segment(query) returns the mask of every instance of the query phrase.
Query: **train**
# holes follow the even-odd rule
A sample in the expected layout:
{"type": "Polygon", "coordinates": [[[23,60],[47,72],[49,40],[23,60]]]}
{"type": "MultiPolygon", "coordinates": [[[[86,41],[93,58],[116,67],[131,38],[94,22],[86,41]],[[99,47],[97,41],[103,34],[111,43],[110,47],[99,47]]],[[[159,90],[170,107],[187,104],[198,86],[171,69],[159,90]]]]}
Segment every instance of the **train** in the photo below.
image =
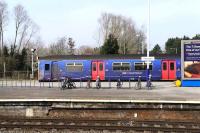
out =
{"type": "MultiPolygon", "coordinates": [[[[102,81],[114,81],[119,79],[123,81],[137,80],[139,76],[143,80],[147,80],[147,63],[141,60],[141,57],[146,55],[117,55],[62,55],[50,56],[38,57],[38,81],[59,81],[66,77],[68,77],[75,81],[84,81],[93,80],[93,81],[97,79],[97,76],[102,81]]],[[[163,54],[159,55],[150,55],[155,57],[155,60],[149,64],[149,68],[152,80],[161,81],[176,80],[181,78],[181,61],[180,56],[176,55],[170,55],[163,54]]]]}

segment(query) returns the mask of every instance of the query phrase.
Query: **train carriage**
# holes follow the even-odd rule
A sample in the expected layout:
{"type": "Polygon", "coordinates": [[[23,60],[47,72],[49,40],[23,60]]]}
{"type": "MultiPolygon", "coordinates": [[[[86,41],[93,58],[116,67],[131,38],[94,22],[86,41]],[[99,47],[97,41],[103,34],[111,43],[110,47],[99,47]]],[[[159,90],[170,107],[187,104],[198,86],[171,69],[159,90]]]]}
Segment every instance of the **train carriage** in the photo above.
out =
{"type": "MultiPolygon", "coordinates": [[[[38,76],[39,81],[58,81],[65,77],[69,77],[73,80],[80,81],[80,80],[85,81],[89,79],[94,80],[99,76],[102,81],[109,81],[116,80],[120,79],[124,81],[135,80],[141,75],[142,80],[146,80],[147,73],[146,72],[147,64],[143,61],[141,61],[141,55],[100,55],[102,56],[96,55],[62,55],[60,56],[48,56],[39,58],[39,67],[38,65],[39,78],[38,76]]],[[[150,63],[149,68],[152,76],[152,80],[173,80],[180,79],[181,75],[181,65],[179,56],[162,55],[156,55],[154,61],[150,63]]]]}

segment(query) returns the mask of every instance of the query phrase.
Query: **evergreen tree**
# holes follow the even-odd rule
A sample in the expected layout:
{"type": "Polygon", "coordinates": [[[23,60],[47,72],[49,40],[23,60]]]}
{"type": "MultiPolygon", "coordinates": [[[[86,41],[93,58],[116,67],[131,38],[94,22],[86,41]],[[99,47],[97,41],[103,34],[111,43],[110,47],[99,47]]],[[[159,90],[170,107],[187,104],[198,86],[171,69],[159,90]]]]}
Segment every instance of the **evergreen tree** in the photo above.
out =
{"type": "Polygon", "coordinates": [[[191,39],[196,40],[200,40],[200,34],[197,34],[191,39]]]}
{"type": "Polygon", "coordinates": [[[9,55],[9,51],[7,46],[5,45],[3,48],[3,53],[4,57],[8,57],[9,55]]]}
{"type": "Polygon", "coordinates": [[[115,38],[111,33],[108,37],[108,39],[106,39],[103,46],[101,47],[100,54],[118,54],[119,47],[118,44],[117,38],[115,38]]]}
{"type": "Polygon", "coordinates": [[[160,44],[156,44],[152,50],[149,52],[152,54],[162,54],[162,51],[160,46],[158,45],[160,44]]]}
{"type": "Polygon", "coordinates": [[[24,48],[23,47],[21,54],[17,53],[15,54],[16,66],[16,70],[25,70],[26,66],[27,52],[28,51],[24,48]]]}
{"type": "Polygon", "coordinates": [[[69,52],[67,52],[71,55],[74,55],[74,51],[75,43],[72,38],[69,38],[68,40],[69,52]]]}
{"type": "Polygon", "coordinates": [[[177,38],[169,38],[165,44],[165,49],[167,54],[181,54],[181,40],[189,40],[190,38],[186,36],[182,37],[184,38],[175,37],[177,38]]]}

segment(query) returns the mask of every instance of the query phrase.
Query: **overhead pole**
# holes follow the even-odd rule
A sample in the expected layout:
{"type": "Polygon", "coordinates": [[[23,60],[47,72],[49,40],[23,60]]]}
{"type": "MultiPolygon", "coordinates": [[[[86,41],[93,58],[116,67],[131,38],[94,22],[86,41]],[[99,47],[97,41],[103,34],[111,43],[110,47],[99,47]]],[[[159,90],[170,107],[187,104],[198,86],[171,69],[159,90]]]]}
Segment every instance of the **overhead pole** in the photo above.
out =
{"type": "MultiPolygon", "coordinates": [[[[148,0],[148,15],[147,28],[147,59],[149,57],[149,53],[150,43],[150,0],[148,0]]],[[[147,87],[148,85],[148,80],[150,80],[149,77],[150,79],[150,74],[149,65],[150,61],[147,61],[147,76],[146,74],[147,78],[146,77],[147,81],[147,87]]]]}
{"type": "MultiPolygon", "coordinates": [[[[147,57],[149,57],[149,52],[150,38],[150,0],[148,0],[148,16],[147,29],[147,57]]],[[[149,68],[149,65],[146,67],[149,68]]]]}

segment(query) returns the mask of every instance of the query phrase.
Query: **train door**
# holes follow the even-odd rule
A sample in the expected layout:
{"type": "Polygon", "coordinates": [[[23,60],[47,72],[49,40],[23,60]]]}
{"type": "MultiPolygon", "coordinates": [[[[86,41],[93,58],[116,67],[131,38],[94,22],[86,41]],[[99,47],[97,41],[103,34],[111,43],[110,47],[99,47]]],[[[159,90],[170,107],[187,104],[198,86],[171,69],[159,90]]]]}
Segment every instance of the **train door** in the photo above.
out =
{"type": "Polygon", "coordinates": [[[52,62],[52,79],[54,80],[58,80],[59,78],[59,73],[58,62],[52,62]]]}
{"type": "Polygon", "coordinates": [[[163,60],[162,63],[162,80],[175,80],[176,78],[176,61],[174,60],[163,60]]]}
{"type": "Polygon", "coordinates": [[[104,62],[100,61],[102,62],[98,62],[98,76],[100,76],[100,80],[105,80],[105,69],[104,62]]]}
{"type": "Polygon", "coordinates": [[[162,80],[168,80],[168,76],[169,78],[168,73],[169,75],[168,70],[168,61],[162,61],[162,80]]]}
{"type": "Polygon", "coordinates": [[[92,61],[92,80],[96,80],[96,78],[98,75],[97,66],[98,62],[94,61],[93,63],[92,61]]]}
{"type": "Polygon", "coordinates": [[[175,80],[176,78],[176,61],[172,60],[170,60],[169,63],[169,80],[175,80]]]}
{"type": "Polygon", "coordinates": [[[51,78],[51,62],[45,62],[44,65],[44,80],[50,80],[51,78]]]}
{"type": "Polygon", "coordinates": [[[93,61],[92,64],[92,80],[96,80],[97,78],[98,75],[100,78],[100,80],[105,80],[105,63],[102,61],[93,61]]]}

